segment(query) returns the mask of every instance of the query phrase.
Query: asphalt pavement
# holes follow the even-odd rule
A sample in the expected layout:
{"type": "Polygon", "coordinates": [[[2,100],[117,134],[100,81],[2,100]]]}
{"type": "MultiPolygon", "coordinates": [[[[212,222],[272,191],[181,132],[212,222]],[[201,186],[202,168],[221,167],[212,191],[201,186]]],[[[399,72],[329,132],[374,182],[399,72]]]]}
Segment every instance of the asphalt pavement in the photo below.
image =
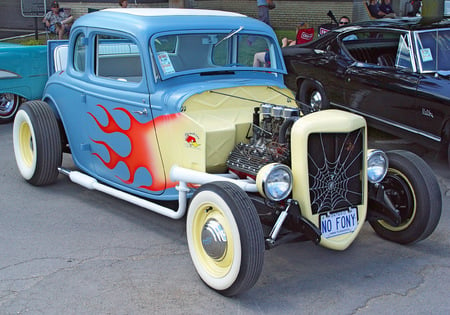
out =
{"type": "MultiPolygon", "coordinates": [[[[175,221],[97,192],[87,190],[70,182],[66,177],[60,175],[56,184],[44,187],[35,187],[26,183],[18,173],[14,159],[12,141],[12,124],[0,125],[0,256],[0,314],[334,314],[450,314],[450,171],[445,161],[436,159],[432,152],[420,148],[416,151],[429,162],[438,178],[443,195],[443,213],[438,227],[428,239],[414,245],[404,246],[385,241],[376,236],[370,226],[366,224],[356,241],[347,250],[340,252],[332,251],[307,242],[286,244],[266,252],[263,272],[259,280],[251,290],[237,297],[226,298],[206,287],[197,276],[189,255],[185,234],[185,218],[175,221]]],[[[380,147],[405,147],[415,149],[411,144],[383,139],[379,141],[375,139],[371,142],[380,147]]],[[[74,167],[69,155],[64,155],[63,166],[74,167]]]]}

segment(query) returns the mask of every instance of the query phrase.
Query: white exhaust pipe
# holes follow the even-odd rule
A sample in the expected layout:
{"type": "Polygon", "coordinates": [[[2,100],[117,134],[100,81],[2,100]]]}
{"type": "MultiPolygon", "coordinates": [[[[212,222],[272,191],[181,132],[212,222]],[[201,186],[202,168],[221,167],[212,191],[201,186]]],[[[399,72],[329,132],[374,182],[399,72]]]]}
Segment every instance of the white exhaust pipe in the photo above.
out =
{"type": "Polygon", "coordinates": [[[84,187],[91,190],[96,190],[126,201],[146,209],[173,219],[180,219],[185,215],[187,208],[187,193],[191,190],[187,187],[187,183],[202,184],[218,181],[226,181],[234,183],[246,192],[258,192],[256,185],[252,180],[232,179],[229,174],[215,175],[184,168],[174,165],[170,172],[170,177],[173,182],[179,181],[179,185],[175,188],[179,191],[179,196],[178,200],[179,206],[177,210],[171,209],[131,194],[100,183],[94,178],[78,171],[72,171],[62,168],[58,168],[59,172],[69,177],[71,181],[84,187]]]}
{"type": "Polygon", "coordinates": [[[176,188],[179,192],[179,206],[176,211],[170,208],[165,207],[136,196],[111,187],[100,183],[94,178],[78,171],[72,171],[60,168],[59,169],[60,173],[67,175],[71,181],[84,187],[91,190],[95,190],[103,192],[119,199],[121,199],[136,205],[173,219],[179,219],[183,217],[186,212],[187,206],[187,193],[190,191],[185,182],[180,182],[178,187],[176,188]]]}
{"type": "Polygon", "coordinates": [[[235,179],[231,178],[225,174],[224,175],[210,174],[181,167],[174,165],[170,171],[170,177],[171,181],[176,182],[176,181],[183,182],[199,184],[204,184],[217,181],[226,181],[234,183],[238,186],[243,190],[247,192],[258,192],[257,187],[254,181],[250,180],[235,179]]]}

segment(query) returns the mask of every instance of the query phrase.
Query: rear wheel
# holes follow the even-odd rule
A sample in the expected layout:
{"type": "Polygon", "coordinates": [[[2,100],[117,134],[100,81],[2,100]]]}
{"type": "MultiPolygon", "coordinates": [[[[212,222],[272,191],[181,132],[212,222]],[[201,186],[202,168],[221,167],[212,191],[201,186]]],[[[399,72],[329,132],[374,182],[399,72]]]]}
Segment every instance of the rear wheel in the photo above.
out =
{"type": "Polygon", "coordinates": [[[23,104],[15,117],[13,129],[13,137],[14,151],[17,165],[23,178],[33,185],[46,185],[54,182],[58,175],[58,167],[60,167],[62,162],[62,152],[60,134],[58,124],[55,116],[51,109],[45,102],[37,101],[30,101],[23,104]]]}
{"type": "Polygon", "coordinates": [[[227,296],[233,296],[251,288],[259,278],[263,266],[264,252],[264,238],[261,224],[254,206],[247,194],[234,184],[227,182],[215,182],[201,186],[192,198],[187,215],[187,239],[192,260],[199,275],[206,284],[220,293],[227,296]]]}
{"type": "Polygon", "coordinates": [[[19,107],[20,103],[20,98],[18,95],[11,93],[1,93],[0,96],[0,124],[8,123],[8,122],[12,121],[19,107]]]}
{"type": "Polygon", "coordinates": [[[413,243],[427,238],[435,229],[440,219],[442,204],[441,194],[438,182],[431,169],[421,158],[411,152],[398,150],[387,152],[389,160],[389,167],[388,172],[385,178],[381,183],[384,187],[387,196],[399,213],[401,218],[401,223],[397,226],[393,226],[382,220],[371,221],[370,223],[377,234],[386,239],[395,242],[403,244],[413,243]]]}
{"type": "Polygon", "coordinates": [[[318,111],[329,108],[329,101],[323,88],[318,84],[310,80],[304,80],[299,89],[299,99],[301,103],[301,108],[304,114],[318,111]]]}

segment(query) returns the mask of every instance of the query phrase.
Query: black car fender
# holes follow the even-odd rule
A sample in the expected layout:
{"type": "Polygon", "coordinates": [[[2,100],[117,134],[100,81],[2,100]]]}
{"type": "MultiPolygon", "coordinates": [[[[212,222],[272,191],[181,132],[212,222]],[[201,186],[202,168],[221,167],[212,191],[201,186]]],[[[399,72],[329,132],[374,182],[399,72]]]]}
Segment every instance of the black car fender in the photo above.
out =
{"type": "Polygon", "coordinates": [[[316,85],[321,89],[324,91],[326,91],[325,87],[324,86],[321,81],[317,80],[318,79],[311,77],[307,77],[303,76],[301,77],[297,77],[296,82],[297,89],[296,98],[299,99],[300,95],[299,95],[301,87],[302,84],[306,81],[310,81],[316,85]]]}

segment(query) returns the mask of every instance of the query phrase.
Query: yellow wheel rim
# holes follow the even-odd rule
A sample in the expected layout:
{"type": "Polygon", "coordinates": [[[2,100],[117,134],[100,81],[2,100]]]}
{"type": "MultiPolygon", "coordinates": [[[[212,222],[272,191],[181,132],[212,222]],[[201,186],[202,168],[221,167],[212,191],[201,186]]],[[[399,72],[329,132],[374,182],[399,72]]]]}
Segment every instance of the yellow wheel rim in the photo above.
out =
{"type": "Polygon", "coordinates": [[[192,237],[195,250],[198,255],[199,261],[211,276],[221,278],[228,274],[232,266],[234,255],[234,243],[229,223],[222,210],[216,205],[212,203],[203,203],[198,208],[194,217],[193,222],[192,237]],[[202,231],[209,226],[212,221],[218,224],[220,228],[222,239],[226,241],[221,243],[225,247],[220,249],[221,255],[211,255],[204,244],[204,238],[202,238],[202,231]]]}
{"type": "Polygon", "coordinates": [[[413,186],[409,180],[404,174],[399,171],[395,169],[389,169],[388,173],[394,174],[401,178],[407,185],[411,193],[412,199],[412,205],[413,207],[411,215],[405,220],[403,220],[399,226],[393,226],[382,220],[378,221],[380,225],[384,227],[386,229],[391,231],[396,232],[404,230],[410,226],[414,220],[415,216],[416,216],[417,206],[416,196],[414,192],[413,186]]]}
{"type": "Polygon", "coordinates": [[[24,163],[27,167],[31,167],[33,163],[34,155],[34,151],[32,133],[29,124],[25,122],[24,122],[20,125],[19,132],[19,151],[21,156],[24,163]]]}

